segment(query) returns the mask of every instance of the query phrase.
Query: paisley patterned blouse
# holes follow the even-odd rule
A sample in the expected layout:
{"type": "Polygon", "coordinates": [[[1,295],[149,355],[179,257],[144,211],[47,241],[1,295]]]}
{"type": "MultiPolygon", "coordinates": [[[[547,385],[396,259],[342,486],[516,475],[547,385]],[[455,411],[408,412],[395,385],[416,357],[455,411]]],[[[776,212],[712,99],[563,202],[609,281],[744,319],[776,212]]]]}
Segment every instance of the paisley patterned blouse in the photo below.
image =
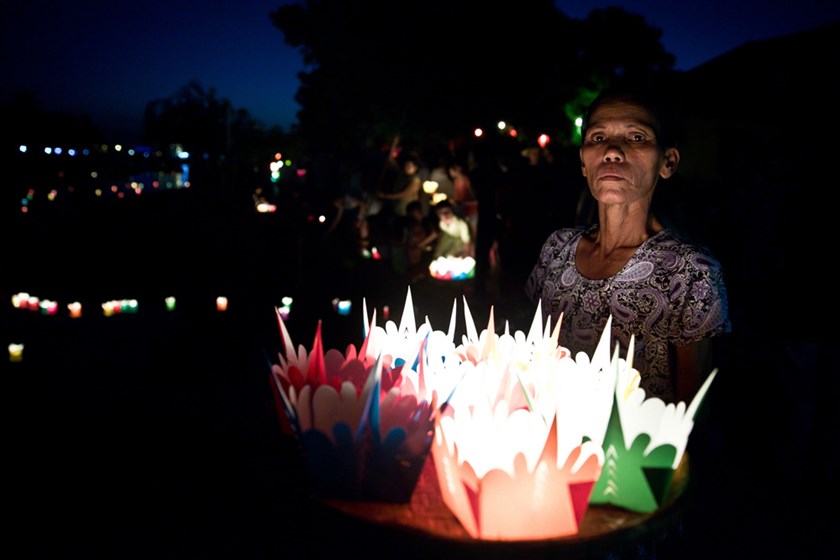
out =
{"type": "Polygon", "coordinates": [[[578,243],[583,234],[598,228],[596,224],[585,228],[569,228],[556,231],[544,242],[538,261],[526,282],[526,292],[533,302],[541,301],[543,312],[551,315],[553,326],[563,312],[559,342],[574,354],[582,350],[591,356],[602,334],[608,317],[612,314],[611,350],[620,343],[620,356],[625,357],[631,335],[635,335],[633,366],[641,372],[641,386],[648,397],[657,397],[673,403],[675,396],[672,372],[675,366],[671,348],[731,331],[726,290],[720,265],[706,248],[688,243],[669,230],[663,230],[647,239],[618,273],[606,279],[592,280],[580,275],[575,260],[578,243]]]}

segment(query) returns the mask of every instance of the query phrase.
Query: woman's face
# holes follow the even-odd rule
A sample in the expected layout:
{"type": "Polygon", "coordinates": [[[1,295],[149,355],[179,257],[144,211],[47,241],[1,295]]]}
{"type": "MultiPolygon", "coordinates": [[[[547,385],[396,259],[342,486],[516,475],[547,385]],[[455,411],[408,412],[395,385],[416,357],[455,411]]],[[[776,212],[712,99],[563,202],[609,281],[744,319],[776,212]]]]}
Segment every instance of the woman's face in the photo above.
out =
{"type": "Polygon", "coordinates": [[[679,161],[679,153],[674,147],[663,151],[658,145],[654,129],[655,117],[645,108],[628,101],[609,101],[597,108],[592,115],[580,151],[582,170],[594,198],[603,204],[628,204],[639,201],[650,201],[659,177],[668,178],[673,174],[679,161]]]}

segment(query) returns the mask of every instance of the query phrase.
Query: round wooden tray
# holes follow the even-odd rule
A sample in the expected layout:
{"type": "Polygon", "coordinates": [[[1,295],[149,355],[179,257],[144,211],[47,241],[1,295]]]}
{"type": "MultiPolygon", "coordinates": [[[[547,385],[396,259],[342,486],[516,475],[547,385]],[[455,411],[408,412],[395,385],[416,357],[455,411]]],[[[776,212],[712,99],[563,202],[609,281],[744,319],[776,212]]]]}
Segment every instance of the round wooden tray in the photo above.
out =
{"type": "MultiPolygon", "coordinates": [[[[441,497],[434,462],[429,458],[425,464],[409,503],[399,504],[372,502],[356,502],[337,500],[321,500],[324,504],[341,513],[381,526],[408,530],[437,538],[465,542],[489,542],[471,537],[444,503],[441,497]]],[[[683,498],[689,480],[687,452],[674,474],[668,496],[660,508],[650,513],[639,513],[612,506],[594,505],[589,507],[583,518],[577,534],[554,539],[544,539],[539,542],[572,544],[596,541],[630,540],[654,533],[661,533],[676,522],[681,514],[683,498]]]]}

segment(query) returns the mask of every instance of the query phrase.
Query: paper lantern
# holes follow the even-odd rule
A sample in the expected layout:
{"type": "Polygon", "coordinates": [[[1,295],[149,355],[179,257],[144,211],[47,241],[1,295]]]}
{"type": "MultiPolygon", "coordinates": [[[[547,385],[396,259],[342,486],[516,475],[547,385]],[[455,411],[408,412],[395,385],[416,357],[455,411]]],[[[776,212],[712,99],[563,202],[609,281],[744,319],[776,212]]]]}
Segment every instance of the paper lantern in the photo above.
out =
{"type": "Polygon", "coordinates": [[[601,443],[610,413],[614,376],[609,357],[609,339],[603,337],[593,360],[582,354],[573,359],[568,350],[558,345],[559,322],[551,334],[547,324],[543,331],[540,305],[527,337],[522,331],[510,334],[508,325],[501,336],[495,333],[492,307],[488,328],[478,335],[465,301],[467,332],[458,348],[463,358],[460,365],[464,372],[445,410],[438,418],[432,451],[443,501],[470,535],[481,540],[531,540],[569,536],[577,533],[593,488],[600,475],[604,461],[601,443]]]}
{"type": "Polygon", "coordinates": [[[634,341],[631,337],[627,360],[618,360],[614,402],[603,444],[606,460],[604,469],[591,498],[591,504],[609,504],[629,510],[646,513],[655,511],[666,501],[675,472],[683,458],[689,435],[693,428],[696,413],[717,373],[717,368],[712,371],[688,406],[683,402],[667,404],[659,398],[645,398],[645,391],[639,387],[640,375],[631,365],[634,341]]]}
{"type": "Polygon", "coordinates": [[[387,363],[397,365],[406,364],[411,367],[401,370],[419,389],[421,395],[428,400],[434,400],[440,405],[444,404],[451,395],[462,374],[458,367],[462,357],[457,353],[454,338],[456,318],[456,306],[454,301],[447,333],[433,329],[428,319],[418,326],[415,319],[413,299],[409,287],[399,325],[388,319],[383,326],[376,325],[376,309],[369,318],[366,299],[363,298],[364,332],[368,340],[367,351],[370,358],[383,354],[387,363]]]}
{"type": "Polygon", "coordinates": [[[223,312],[227,310],[228,306],[228,301],[227,297],[221,296],[220,296],[216,298],[216,307],[219,312],[223,312]]]}
{"type": "Polygon", "coordinates": [[[272,366],[272,385],[283,431],[297,438],[301,445],[309,485],[313,493],[322,498],[399,503],[408,503],[430,450],[434,426],[433,413],[436,408],[435,401],[424,398],[417,380],[417,374],[402,355],[378,351],[374,357],[371,351],[371,341],[380,333],[373,324],[358,352],[353,344],[348,345],[345,354],[334,348],[324,351],[319,321],[311,352],[294,347],[279,310],[277,316],[285,351],[279,355],[280,363],[272,366]]]}
{"type": "Polygon", "coordinates": [[[279,307],[278,306],[277,310],[283,320],[286,321],[289,319],[290,314],[291,310],[290,306],[286,305],[283,305],[279,307]]]}
{"type": "Polygon", "coordinates": [[[43,315],[56,315],[58,307],[57,302],[48,299],[44,299],[39,302],[39,307],[43,315]]]}
{"type": "Polygon", "coordinates": [[[75,301],[67,304],[68,311],[71,318],[80,318],[82,313],[82,307],[80,302],[75,301]]]}
{"type": "Polygon", "coordinates": [[[12,295],[12,303],[13,307],[18,308],[24,309],[28,307],[29,301],[29,294],[25,292],[20,292],[12,295]]]}
{"type": "Polygon", "coordinates": [[[21,362],[23,358],[24,344],[22,343],[10,343],[8,346],[9,358],[10,362],[21,362]]]}
{"type": "Polygon", "coordinates": [[[429,265],[429,270],[432,277],[441,280],[461,280],[474,277],[476,262],[474,258],[470,257],[440,256],[433,260],[429,265]]]}
{"type": "Polygon", "coordinates": [[[352,302],[349,300],[340,300],[337,305],[337,311],[339,315],[346,316],[350,313],[352,306],[352,302]]]}
{"type": "Polygon", "coordinates": [[[169,296],[165,298],[165,304],[167,311],[174,311],[176,307],[176,298],[172,296],[169,296]]]}

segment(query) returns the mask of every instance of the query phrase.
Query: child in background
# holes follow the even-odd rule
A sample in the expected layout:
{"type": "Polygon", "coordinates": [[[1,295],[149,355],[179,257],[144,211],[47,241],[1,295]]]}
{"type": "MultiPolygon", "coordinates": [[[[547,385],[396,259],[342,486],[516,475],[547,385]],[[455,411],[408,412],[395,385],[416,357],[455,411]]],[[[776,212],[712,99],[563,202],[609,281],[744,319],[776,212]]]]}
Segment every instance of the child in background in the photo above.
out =
{"type": "Polygon", "coordinates": [[[432,260],[442,256],[467,257],[474,257],[471,229],[467,221],[455,213],[452,203],[448,199],[444,199],[433,208],[438,218],[438,228],[420,243],[423,248],[429,246],[434,242],[434,248],[432,254],[432,260]]]}

